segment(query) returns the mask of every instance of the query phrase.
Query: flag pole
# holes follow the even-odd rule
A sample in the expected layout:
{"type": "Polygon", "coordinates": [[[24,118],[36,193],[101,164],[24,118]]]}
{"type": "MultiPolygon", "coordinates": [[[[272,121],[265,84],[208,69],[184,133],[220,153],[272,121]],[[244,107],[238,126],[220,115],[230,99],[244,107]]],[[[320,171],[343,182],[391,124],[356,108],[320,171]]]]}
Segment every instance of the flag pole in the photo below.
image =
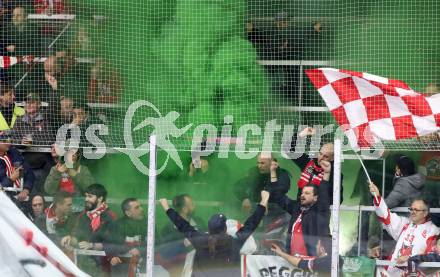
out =
{"type": "MultiPolygon", "coordinates": [[[[362,167],[369,182],[370,183],[372,183],[371,179],[367,170],[362,160],[362,158],[358,155],[356,151],[354,151],[354,152],[356,156],[359,160],[362,167]]],[[[375,199],[377,203],[379,203],[376,193],[373,193],[375,199]]]]}
{"type": "Polygon", "coordinates": [[[157,172],[156,170],[157,164],[157,155],[156,151],[157,147],[157,136],[153,135],[149,137],[150,143],[150,149],[149,156],[150,154],[149,174],[148,197],[148,211],[147,234],[146,261],[146,276],[153,276],[154,258],[155,229],[155,208],[157,172]]]}
{"type": "Polygon", "coordinates": [[[341,174],[342,152],[342,144],[341,139],[339,136],[334,139],[334,156],[333,181],[333,191],[332,220],[332,243],[331,266],[331,277],[338,277],[340,272],[339,269],[339,230],[340,224],[339,220],[340,206],[340,200],[341,174]]]}

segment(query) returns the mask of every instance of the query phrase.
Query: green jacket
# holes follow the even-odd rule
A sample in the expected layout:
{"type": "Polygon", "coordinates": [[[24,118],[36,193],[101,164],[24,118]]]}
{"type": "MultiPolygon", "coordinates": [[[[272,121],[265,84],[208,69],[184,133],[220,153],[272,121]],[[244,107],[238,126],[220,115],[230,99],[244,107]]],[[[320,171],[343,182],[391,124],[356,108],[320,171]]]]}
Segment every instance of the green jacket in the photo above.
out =
{"type": "MultiPolygon", "coordinates": [[[[80,171],[78,174],[71,178],[74,184],[75,188],[75,192],[81,194],[85,191],[87,187],[96,182],[87,166],[83,165],[80,165],[80,171]]],[[[48,175],[44,184],[44,189],[46,193],[52,195],[59,191],[60,183],[62,178],[62,174],[57,170],[56,166],[53,166],[50,171],[49,175],[48,175]]]]}
{"type": "Polygon", "coordinates": [[[130,249],[135,248],[139,249],[143,253],[146,246],[147,229],[146,226],[147,222],[146,218],[139,220],[135,220],[125,216],[111,223],[108,227],[104,242],[104,248],[105,252],[109,255],[119,255],[127,253],[130,249]]]}

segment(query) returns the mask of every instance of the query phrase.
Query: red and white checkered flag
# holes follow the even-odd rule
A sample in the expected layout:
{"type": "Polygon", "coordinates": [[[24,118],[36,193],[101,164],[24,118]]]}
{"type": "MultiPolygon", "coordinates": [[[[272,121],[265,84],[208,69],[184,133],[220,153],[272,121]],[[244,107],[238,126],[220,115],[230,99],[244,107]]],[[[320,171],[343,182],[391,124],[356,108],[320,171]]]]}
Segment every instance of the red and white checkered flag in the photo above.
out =
{"type": "Polygon", "coordinates": [[[337,122],[343,129],[353,148],[368,147],[382,140],[394,141],[402,139],[414,138],[439,131],[440,121],[440,94],[428,97],[414,91],[404,82],[397,80],[393,80],[371,74],[331,68],[305,70],[307,75],[324,100],[337,122]]]}

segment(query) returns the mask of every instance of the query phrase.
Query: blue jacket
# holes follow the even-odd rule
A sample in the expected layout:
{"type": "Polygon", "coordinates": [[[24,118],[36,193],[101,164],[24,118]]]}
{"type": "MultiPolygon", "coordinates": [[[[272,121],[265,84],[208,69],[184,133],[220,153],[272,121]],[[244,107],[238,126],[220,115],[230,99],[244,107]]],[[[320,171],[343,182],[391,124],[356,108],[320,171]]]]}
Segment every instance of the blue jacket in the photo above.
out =
{"type": "MultiPolygon", "coordinates": [[[[29,189],[29,191],[32,191],[33,186],[35,177],[32,170],[24,159],[20,152],[13,147],[11,146],[7,152],[12,163],[13,164],[18,162],[23,165],[24,170],[23,183],[23,188],[29,189]]],[[[13,182],[7,177],[6,170],[6,165],[4,161],[0,159],[0,183],[2,187],[13,187],[13,182]]]]}
{"type": "Polygon", "coordinates": [[[419,263],[424,262],[440,262],[440,254],[435,253],[431,252],[432,253],[417,255],[413,256],[409,258],[409,262],[419,263]]]}
{"type": "MultiPolygon", "coordinates": [[[[440,262],[440,254],[431,252],[432,253],[417,255],[413,256],[409,258],[408,263],[408,272],[411,273],[421,271],[419,267],[419,264],[423,262],[440,262]]],[[[437,269],[433,268],[423,268],[424,275],[425,274],[430,274],[437,271],[437,269]]]]}

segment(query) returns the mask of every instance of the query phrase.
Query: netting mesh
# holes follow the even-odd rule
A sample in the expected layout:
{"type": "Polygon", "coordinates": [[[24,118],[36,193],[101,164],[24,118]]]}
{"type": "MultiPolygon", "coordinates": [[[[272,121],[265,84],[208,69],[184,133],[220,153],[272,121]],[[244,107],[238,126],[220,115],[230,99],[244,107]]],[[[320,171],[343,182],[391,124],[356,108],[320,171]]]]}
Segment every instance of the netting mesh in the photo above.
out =
{"type": "MultiPolygon", "coordinates": [[[[178,150],[190,150],[195,128],[203,124],[212,124],[217,132],[201,135],[219,137],[225,125],[233,126],[227,136],[236,137],[242,125],[257,124],[264,131],[265,123],[275,118],[280,126],[301,124],[310,125],[335,123],[323,101],[304,73],[305,68],[334,67],[370,73],[404,81],[417,91],[432,94],[438,91],[439,61],[439,4],[435,1],[388,1],[384,3],[365,1],[358,3],[347,1],[128,1],[67,1],[34,1],[34,5],[8,4],[2,25],[3,87],[7,83],[14,88],[17,102],[43,101],[40,111],[47,115],[49,130],[35,134],[28,130],[20,130],[14,137],[20,144],[25,137],[37,145],[51,145],[60,125],[73,123],[82,129],[82,146],[93,145],[85,136],[86,129],[93,124],[105,124],[109,129],[108,135],[98,135],[108,147],[134,148],[144,142],[153,132],[166,134],[178,150]],[[128,107],[139,100],[147,100],[149,105],[140,103],[127,123],[128,107]],[[165,127],[165,120],[158,124],[160,118],[167,118],[166,122],[173,122],[176,128],[175,133],[165,127]],[[16,57],[19,63],[9,66],[6,57],[16,57]],[[124,135],[133,138],[133,144],[128,144],[124,135]]],[[[387,144],[388,148],[413,150],[433,147],[435,140],[429,140],[387,144]]],[[[277,133],[273,150],[278,151],[283,131],[277,133]]],[[[264,139],[257,136],[254,142],[259,143],[264,139]]]]}
{"type": "MultiPolygon", "coordinates": [[[[438,77],[439,47],[434,42],[438,36],[440,22],[437,17],[439,9],[439,3],[434,1],[426,1],[418,2],[408,1],[379,3],[374,1],[367,1],[356,5],[346,5],[343,11],[346,17],[343,24],[339,24],[336,36],[335,50],[338,67],[363,72],[367,72],[392,79],[402,80],[414,90],[426,96],[430,96],[438,92],[438,77]]],[[[397,150],[426,150],[438,148],[438,137],[434,134],[418,139],[395,141],[384,141],[385,148],[397,150]]],[[[410,124],[404,127],[400,131],[408,133],[412,131],[410,124]]],[[[421,107],[423,103],[418,102],[414,105],[421,107]]]]}
{"type": "MultiPolygon", "coordinates": [[[[144,200],[147,190],[145,177],[148,173],[148,138],[154,133],[160,140],[157,171],[158,175],[157,196],[170,199],[187,192],[201,205],[200,213],[205,219],[220,211],[243,221],[249,211],[243,210],[242,199],[235,192],[237,182],[257,171],[254,156],[246,158],[219,153],[225,148],[237,152],[259,152],[267,141],[273,152],[280,152],[284,141],[306,126],[333,126],[323,139],[332,141],[338,124],[317,89],[306,74],[306,70],[329,67],[369,73],[405,82],[416,91],[428,96],[439,92],[440,44],[440,2],[435,0],[393,0],[381,1],[321,0],[317,1],[297,0],[55,0],[12,1],[2,0],[0,4],[1,13],[0,108],[0,131],[10,130],[14,143],[35,146],[51,146],[59,133],[61,139],[74,136],[80,137],[82,146],[128,149],[132,155],[107,155],[97,162],[90,159],[83,164],[90,167],[89,180],[76,184],[76,193],[82,195],[84,188],[95,181],[104,184],[109,192],[108,203],[122,215],[120,208],[122,198],[136,196],[144,200]],[[204,140],[214,143],[216,157],[197,159],[188,152],[204,140]],[[244,149],[235,145],[247,137],[244,149]]],[[[343,161],[345,204],[354,204],[371,205],[364,176],[356,156],[354,161],[343,161]]],[[[384,142],[386,149],[408,151],[439,150],[437,133],[420,138],[384,142]]],[[[420,162],[431,181],[433,193],[427,190],[431,202],[438,206],[437,185],[439,174],[436,152],[412,153],[416,164],[420,162]]],[[[356,232],[355,216],[341,216],[341,251],[347,253],[356,239],[348,234],[356,232]]],[[[290,173],[290,198],[296,198],[296,185],[302,170],[286,159],[279,159],[280,166],[290,173]]],[[[61,185],[57,180],[48,182],[45,175],[39,177],[34,190],[52,195],[61,185]]],[[[367,167],[375,183],[380,184],[385,168],[381,160],[368,162],[367,167]]],[[[66,160],[45,154],[52,173],[66,160]]],[[[175,238],[166,238],[170,231],[165,228],[157,237],[157,246],[163,246],[175,238]]],[[[386,161],[387,183],[391,184],[394,174],[394,161],[386,161]]],[[[157,228],[168,227],[169,221],[161,211],[157,211],[157,228]]],[[[73,212],[84,210],[83,198],[74,197],[73,212]]],[[[36,169],[41,169],[42,156],[26,157],[36,169]]],[[[403,134],[412,132],[409,125],[398,130],[403,134]]],[[[372,106],[379,109],[382,103],[372,101],[372,106]]],[[[139,228],[146,232],[143,221],[139,228]]],[[[268,247],[263,254],[272,254],[268,247]]]]}

